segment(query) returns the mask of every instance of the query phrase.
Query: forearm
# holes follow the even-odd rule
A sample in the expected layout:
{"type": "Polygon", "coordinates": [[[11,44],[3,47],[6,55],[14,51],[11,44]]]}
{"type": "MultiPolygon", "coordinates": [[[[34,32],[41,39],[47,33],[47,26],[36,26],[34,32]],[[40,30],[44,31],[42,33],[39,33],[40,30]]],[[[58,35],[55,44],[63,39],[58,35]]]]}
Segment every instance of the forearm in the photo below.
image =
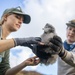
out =
{"type": "Polygon", "coordinates": [[[71,52],[64,50],[66,51],[66,55],[65,55],[62,57],[60,58],[68,64],[74,67],[75,67],[75,54],[71,52]]]}
{"type": "Polygon", "coordinates": [[[28,38],[16,38],[3,40],[0,40],[0,52],[2,52],[11,48],[15,46],[20,46],[18,45],[22,46],[26,46],[32,49],[33,47],[32,48],[31,44],[41,44],[39,41],[40,38],[38,37],[32,37],[28,38]]]}
{"type": "Polygon", "coordinates": [[[22,63],[8,70],[5,75],[15,75],[25,67],[26,67],[25,63],[22,62],[22,63]]]}
{"type": "Polygon", "coordinates": [[[0,40],[0,53],[13,47],[14,47],[14,40],[12,39],[8,39],[6,40],[0,40]]]}
{"type": "Polygon", "coordinates": [[[22,62],[22,63],[15,67],[8,70],[7,71],[5,75],[15,75],[25,67],[28,66],[33,66],[39,64],[40,60],[41,59],[35,59],[38,57],[36,56],[29,58],[26,60],[22,62]]]}

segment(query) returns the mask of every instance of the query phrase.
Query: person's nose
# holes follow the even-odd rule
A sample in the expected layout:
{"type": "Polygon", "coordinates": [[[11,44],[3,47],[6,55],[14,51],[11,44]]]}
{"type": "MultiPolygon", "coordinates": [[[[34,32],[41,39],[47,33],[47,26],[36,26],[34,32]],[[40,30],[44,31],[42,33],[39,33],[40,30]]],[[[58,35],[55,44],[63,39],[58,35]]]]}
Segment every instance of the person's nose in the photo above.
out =
{"type": "Polygon", "coordinates": [[[19,24],[22,24],[23,23],[23,19],[21,17],[19,20],[19,24]]]}
{"type": "Polygon", "coordinates": [[[74,34],[74,31],[72,30],[71,29],[70,34],[74,34]]]}

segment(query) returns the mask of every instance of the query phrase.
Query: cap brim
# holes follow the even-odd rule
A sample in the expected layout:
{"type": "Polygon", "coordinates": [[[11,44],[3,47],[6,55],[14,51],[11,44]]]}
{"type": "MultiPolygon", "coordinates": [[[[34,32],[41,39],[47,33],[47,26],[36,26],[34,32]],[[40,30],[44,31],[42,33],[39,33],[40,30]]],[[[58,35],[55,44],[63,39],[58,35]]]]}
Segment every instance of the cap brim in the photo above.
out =
{"type": "Polygon", "coordinates": [[[12,13],[23,15],[23,19],[24,17],[23,23],[27,23],[26,24],[30,23],[31,19],[32,18],[28,15],[24,13],[18,12],[14,12],[12,13]]]}
{"type": "Polygon", "coordinates": [[[75,27],[75,25],[70,23],[66,23],[67,26],[70,26],[75,27]]]}
{"type": "Polygon", "coordinates": [[[23,23],[27,23],[26,24],[30,23],[31,19],[31,17],[29,15],[25,14],[24,17],[23,23]]]}

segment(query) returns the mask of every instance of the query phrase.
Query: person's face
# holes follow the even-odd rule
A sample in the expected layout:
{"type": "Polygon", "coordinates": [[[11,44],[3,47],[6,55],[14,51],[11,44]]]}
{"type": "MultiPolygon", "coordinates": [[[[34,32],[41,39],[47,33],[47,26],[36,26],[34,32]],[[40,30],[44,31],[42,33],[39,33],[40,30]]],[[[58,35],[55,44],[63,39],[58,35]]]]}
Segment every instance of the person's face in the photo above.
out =
{"type": "Polygon", "coordinates": [[[68,28],[67,26],[67,32],[66,33],[67,37],[67,41],[70,43],[71,43],[75,42],[75,27],[73,27],[69,26],[68,28]]]}
{"type": "Polygon", "coordinates": [[[23,16],[21,15],[16,14],[12,14],[8,16],[7,16],[6,20],[6,24],[11,31],[16,31],[20,28],[22,23],[23,23],[23,16]]]}

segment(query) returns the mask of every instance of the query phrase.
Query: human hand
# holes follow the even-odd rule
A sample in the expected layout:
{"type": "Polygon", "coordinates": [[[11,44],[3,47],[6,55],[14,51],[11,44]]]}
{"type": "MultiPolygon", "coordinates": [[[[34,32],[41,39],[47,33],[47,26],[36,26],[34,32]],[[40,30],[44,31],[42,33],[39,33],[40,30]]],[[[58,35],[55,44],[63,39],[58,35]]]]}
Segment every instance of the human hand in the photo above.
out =
{"type": "Polygon", "coordinates": [[[62,44],[62,40],[59,36],[55,36],[50,40],[51,44],[50,45],[51,49],[61,57],[63,57],[65,53],[65,49],[64,51],[62,44]]]}
{"type": "Polygon", "coordinates": [[[31,44],[40,44],[41,38],[39,37],[31,37],[27,38],[14,38],[14,40],[15,46],[19,46],[17,45],[24,46],[29,46],[31,44]]]}
{"type": "Polygon", "coordinates": [[[50,45],[51,49],[61,57],[64,58],[66,56],[66,52],[63,48],[62,44],[62,40],[59,36],[55,36],[50,40],[51,44],[50,45]]]}
{"type": "Polygon", "coordinates": [[[53,50],[57,53],[59,53],[61,51],[62,47],[62,39],[58,36],[54,36],[54,37],[50,39],[50,44],[49,44],[52,50],[53,50]]]}
{"type": "Polygon", "coordinates": [[[37,56],[36,56],[29,58],[26,60],[25,61],[25,65],[28,66],[33,66],[39,64],[40,60],[37,56]]]}

